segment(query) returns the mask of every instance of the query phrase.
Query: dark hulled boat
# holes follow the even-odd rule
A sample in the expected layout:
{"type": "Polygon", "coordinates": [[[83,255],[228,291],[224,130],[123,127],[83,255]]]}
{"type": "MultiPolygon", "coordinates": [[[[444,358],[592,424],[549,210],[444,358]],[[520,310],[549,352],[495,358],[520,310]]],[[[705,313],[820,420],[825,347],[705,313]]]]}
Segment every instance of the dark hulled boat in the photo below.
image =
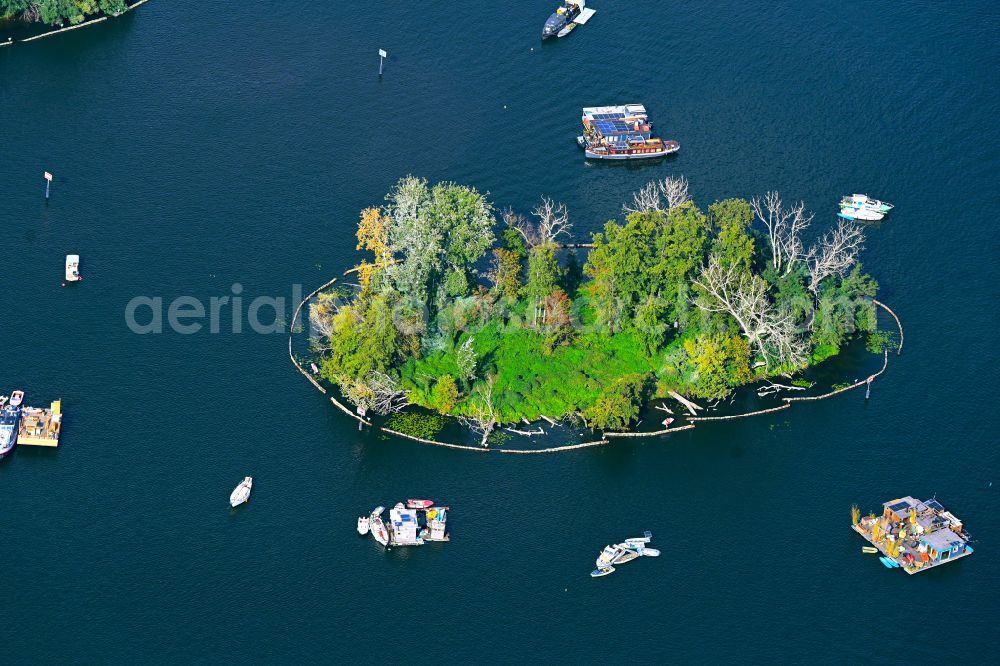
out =
{"type": "Polygon", "coordinates": [[[564,4],[558,7],[545,22],[542,33],[542,40],[558,37],[562,37],[570,33],[578,24],[582,25],[594,14],[594,10],[585,8],[586,0],[565,0],[564,4]]]}

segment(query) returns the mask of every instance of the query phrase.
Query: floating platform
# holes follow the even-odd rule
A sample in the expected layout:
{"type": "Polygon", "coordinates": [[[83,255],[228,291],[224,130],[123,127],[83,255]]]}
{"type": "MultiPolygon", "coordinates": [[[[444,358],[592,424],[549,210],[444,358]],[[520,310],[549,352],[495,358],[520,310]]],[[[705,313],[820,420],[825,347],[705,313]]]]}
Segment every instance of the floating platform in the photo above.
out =
{"type": "Polygon", "coordinates": [[[861,519],[851,527],[884,556],[879,558],[887,568],[901,568],[912,575],[970,555],[973,551],[962,522],[935,499],[920,501],[908,496],[883,503],[883,515],[876,517],[873,513],[861,519]]]}
{"type": "Polygon", "coordinates": [[[57,447],[61,430],[61,400],[54,400],[49,409],[29,407],[22,407],[17,445],[57,447]]]}

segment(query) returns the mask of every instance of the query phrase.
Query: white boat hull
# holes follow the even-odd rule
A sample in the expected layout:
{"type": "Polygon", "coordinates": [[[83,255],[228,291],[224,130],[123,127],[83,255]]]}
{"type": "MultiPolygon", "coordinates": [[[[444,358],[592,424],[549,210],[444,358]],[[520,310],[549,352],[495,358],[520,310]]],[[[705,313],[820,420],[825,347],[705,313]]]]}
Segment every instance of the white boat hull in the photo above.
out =
{"type": "Polygon", "coordinates": [[[389,538],[387,530],[381,518],[377,516],[374,516],[371,521],[370,529],[372,535],[378,543],[384,546],[388,546],[389,538]]]}
{"type": "Polygon", "coordinates": [[[230,503],[233,508],[248,501],[252,487],[252,477],[246,477],[234,490],[231,494],[230,499],[230,503]]]}
{"type": "Polygon", "coordinates": [[[879,221],[884,218],[884,214],[873,210],[853,208],[845,208],[837,215],[849,220],[875,221],[879,221]]]}

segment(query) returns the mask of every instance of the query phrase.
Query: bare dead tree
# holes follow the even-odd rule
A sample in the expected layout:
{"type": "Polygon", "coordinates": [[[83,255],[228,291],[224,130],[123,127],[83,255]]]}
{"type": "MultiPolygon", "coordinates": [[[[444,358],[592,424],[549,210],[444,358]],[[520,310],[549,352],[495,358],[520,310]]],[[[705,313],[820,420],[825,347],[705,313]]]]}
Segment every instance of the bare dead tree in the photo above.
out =
{"type": "Polygon", "coordinates": [[[491,375],[488,379],[477,387],[475,393],[478,399],[473,403],[471,413],[459,418],[463,425],[481,435],[481,446],[486,447],[488,439],[497,424],[497,417],[493,402],[493,389],[496,379],[496,375],[491,375]]]}
{"type": "Polygon", "coordinates": [[[409,392],[400,389],[397,380],[379,371],[371,371],[365,378],[352,381],[344,386],[344,393],[346,398],[355,405],[359,414],[364,415],[371,411],[384,415],[400,411],[409,403],[409,392]]]}
{"type": "Polygon", "coordinates": [[[783,364],[800,365],[806,357],[808,346],[800,334],[791,313],[778,313],[767,299],[767,284],[763,279],[735,266],[723,266],[714,255],[694,283],[703,292],[695,301],[696,306],[706,311],[727,313],[736,321],[751,345],[765,359],[765,363],[769,368],[773,360],[783,364]]]}
{"type": "Polygon", "coordinates": [[[767,230],[772,251],[772,264],[776,271],[782,274],[790,272],[803,253],[801,234],[809,225],[813,218],[813,214],[806,214],[804,203],[800,202],[789,208],[785,207],[778,192],[770,190],[763,199],[756,197],[751,200],[751,205],[757,217],[764,225],[767,230]]]}
{"type": "Polygon", "coordinates": [[[767,285],[764,280],[737,266],[723,266],[714,254],[708,264],[692,282],[704,292],[695,299],[696,306],[705,311],[728,313],[737,323],[752,346],[766,356],[764,347],[761,340],[770,306],[766,296],[767,285]]]}
{"type": "Polygon", "coordinates": [[[686,202],[690,199],[689,192],[689,184],[687,178],[682,175],[677,177],[668,177],[661,180],[658,184],[659,189],[663,197],[666,201],[668,211],[686,202]]]}
{"type": "Polygon", "coordinates": [[[816,295],[820,284],[824,279],[833,275],[843,276],[855,263],[864,242],[864,232],[860,226],[841,219],[836,227],[823,235],[818,244],[811,247],[806,257],[810,272],[810,282],[809,289],[816,295]]]}
{"type": "Polygon", "coordinates": [[[510,207],[506,207],[501,213],[502,220],[507,226],[518,231],[525,239],[526,243],[531,244],[525,234],[533,231],[533,227],[528,227],[528,222],[521,213],[517,213],[510,207]]]}
{"type": "Polygon", "coordinates": [[[562,203],[556,203],[552,199],[543,196],[541,202],[532,212],[534,216],[538,218],[537,229],[538,244],[546,244],[555,242],[558,237],[564,234],[568,235],[572,225],[569,221],[567,207],[562,203]]]}
{"type": "Polygon", "coordinates": [[[375,396],[371,409],[377,413],[384,415],[400,411],[409,403],[409,391],[401,389],[396,379],[379,371],[372,371],[366,377],[366,382],[375,396]]]}
{"type": "Polygon", "coordinates": [[[800,202],[791,208],[791,217],[787,232],[782,239],[783,243],[782,251],[785,257],[785,274],[789,273],[794,267],[795,263],[801,259],[803,254],[803,245],[801,239],[802,232],[810,225],[814,217],[813,213],[806,214],[804,202],[800,202]]]}
{"type": "Polygon", "coordinates": [[[623,204],[623,210],[626,214],[634,212],[642,213],[652,211],[663,211],[663,200],[659,190],[657,181],[651,181],[637,191],[633,193],[633,202],[623,204]]]}
{"type": "Polygon", "coordinates": [[[633,200],[632,204],[627,203],[622,206],[625,213],[636,212],[661,211],[668,211],[690,200],[689,191],[689,182],[685,176],[677,176],[652,181],[633,194],[633,200]]]}
{"type": "Polygon", "coordinates": [[[309,303],[309,317],[311,341],[315,348],[322,351],[326,351],[330,349],[329,341],[334,332],[334,319],[339,307],[339,302],[335,294],[331,292],[319,294],[316,300],[309,303]]]}
{"type": "Polygon", "coordinates": [[[788,315],[779,315],[772,309],[765,314],[761,334],[765,358],[769,368],[772,360],[776,361],[781,366],[801,366],[809,356],[809,345],[801,334],[792,317],[788,315]]]}

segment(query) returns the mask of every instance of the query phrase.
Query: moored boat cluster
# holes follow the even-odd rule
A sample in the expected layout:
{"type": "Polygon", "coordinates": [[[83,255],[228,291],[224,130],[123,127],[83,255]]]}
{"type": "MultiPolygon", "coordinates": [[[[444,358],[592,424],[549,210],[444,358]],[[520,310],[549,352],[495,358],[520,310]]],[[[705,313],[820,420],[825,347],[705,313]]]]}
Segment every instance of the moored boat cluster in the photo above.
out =
{"type": "Polygon", "coordinates": [[[597,568],[590,573],[591,577],[601,577],[611,574],[616,570],[614,565],[618,565],[629,562],[640,557],[656,557],[660,555],[660,551],[647,545],[652,539],[651,531],[645,531],[643,537],[629,538],[618,544],[606,546],[597,558],[596,563],[597,568]]]}
{"type": "Polygon", "coordinates": [[[9,396],[0,396],[0,458],[4,457],[13,450],[17,444],[36,446],[54,447],[58,446],[62,422],[61,400],[53,400],[49,408],[39,408],[23,405],[24,391],[16,390],[9,396]]]}
{"type": "Polygon", "coordinates": [[[450,508],[446,506],[435,506],[433,500],[417,499],[408,499],[405,505],[401,502],[396,504],[389,512],[389,524],[385,523],[382,517],[385,511],[384,506],[378,506],[367,516],[358,517],[357,532],[363,536],[370,533],[376,541],[385,547],[398,546],[417,546],[429,541],[450,541],[447,525],[447,519],[450,508]]]}

